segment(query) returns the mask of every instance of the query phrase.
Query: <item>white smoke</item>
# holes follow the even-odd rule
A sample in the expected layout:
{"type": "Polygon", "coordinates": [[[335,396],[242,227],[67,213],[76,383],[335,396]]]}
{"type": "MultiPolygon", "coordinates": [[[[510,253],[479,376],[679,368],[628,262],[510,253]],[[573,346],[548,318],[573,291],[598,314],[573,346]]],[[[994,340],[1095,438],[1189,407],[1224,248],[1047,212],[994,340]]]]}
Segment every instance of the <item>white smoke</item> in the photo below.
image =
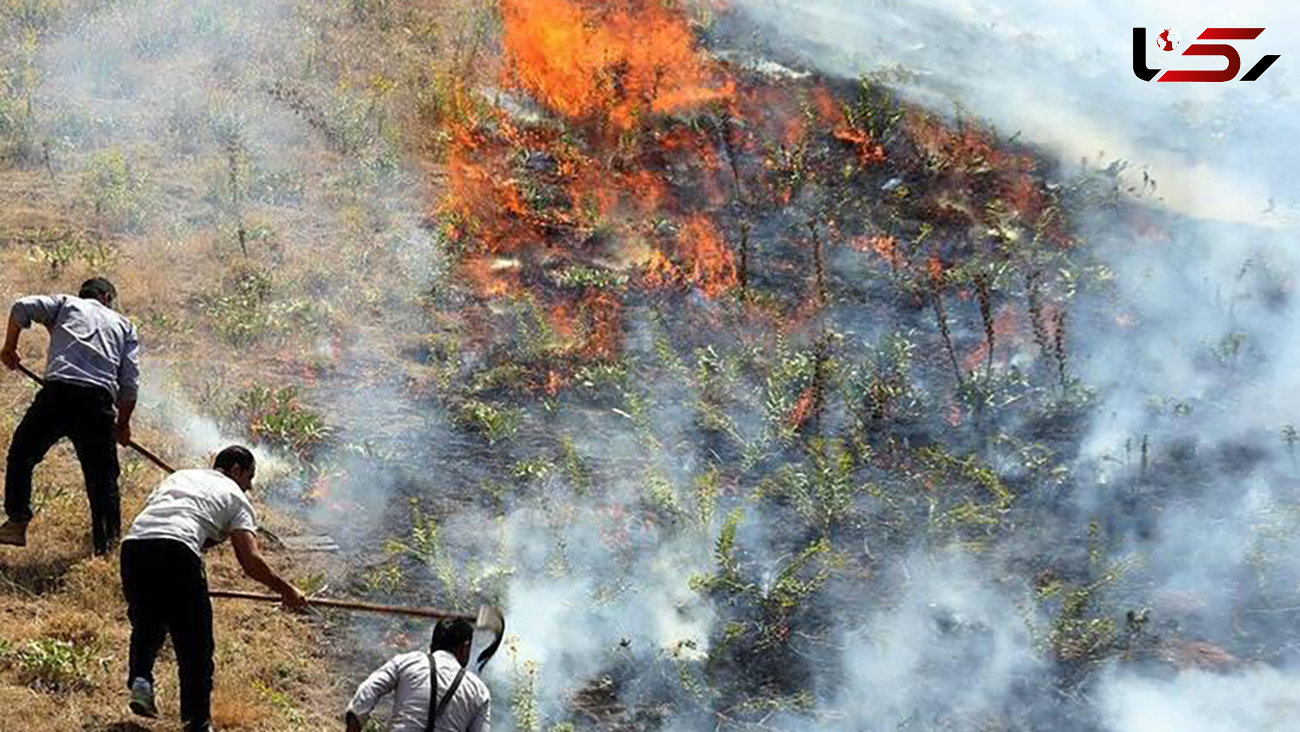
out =
{"type": "Polygon", "coordinates": [[[910,578],[897,600],[876,613],[844,643],[846,679],[827,721],[836,730],[893,729],[910,724],[925,728],[942,727],[944,721],[961,720],[967,723],[1000,717],[1018,680],[1044,669],[1034,653],[1028,613],[1023,606],[1009,600],[1005,590],[975,564],[960,555],[927,557],[921,554],[908,562],[910,578]]]}
{"type": "MultiPolygon", "coordinates": [[[[215,418],[203,414],[186,397],[182,388],[172,380],[166,369],[153,365],[145,361],[142,372],[139,411],[157,429],[179,443],[185,452],[169,462],[174,468],[181,469],[210,466],[210,459],[219,451],[230,445],[248,443],[247,438],[222,429],[215,418]]],[[[249,445],[257,461],[257,482],[261,485],[273,484],[291,475],[295,468],[295,459],[280,454],[264,444],[249,445]]]]}
{"type": "MultiPolygon", "coordinates": [[[[1300,265],[1297,249],[1296,123],[1290,86],[1300,49],[1300,14],[1293,5],[1260,2],[1191,4],[1148,0],[1078,4],[1007,2],[736,0],[740,13],[765,27],[761,47],[835,75],[879,74],[916,101],[944,114],[955,108],[991,123],[1001,134],[1058,155],[1063,176],[1123,159],[1131,165],[1123,177],[1138,191],[1143,173],[1156,182],[1146,193],[1164,225],[1152,236],[1101,221],[1086,228],[1089,252],[1107,264],[1115,277],[1108,299],[1075,303],[1093,316],[1073,332],[1074,368],[1100,396],[1077,459],[1082,482],[1073,498],[1088,517],[1107,527],[1120,552],[1137,558],[1148,591],[1126,595],[1127,602],[1156,602],[1157,617],[1181,617],[1181,632],[1227,643],[1244,616],[1253,618],[1255,638],[1276,636],[1284,626],[1269,627],[1257,607],[1295,595],[1300,568],[1288,536],[1298,528],[1291,510],[1295,460],[1284,457],[1279,433],[1300,417],[1290,397],[1300,389],[1294,284],[1300,265]],[[1141,26],[1153,34],[1171,25],[1187,44],[1208,26],[1267,26],[1259,40],[1240,44],[1244,71],[1266,52],[1283,56],[1257,83],[1145,84],[1131,73],[1131,28],[1141,26]],[[1216,467],[1180,470],[1193,459],[1216,467]]],[[[1132,671],[1107,673],[1098,684],[1103,724],[1117,732],[1169,730],[1268,730],[1294,727],[1297,693],[1294,650],[1272,648],[1269,657],[1282,668],[1261,667],[1225,675],[1192,671],[1165,678],[1132,671]]],[[[935,683],[908,677],[914,658],[881,654],[882,660],[854,677],[854,697],[869,707],[880,678],[948,692],[961,688],[962,674],[941,674],[935,683]]],[[[1218,65],[1160,53],[1151,43],[1148,67],[1212,68],[1218,65]]],[[[881,698],[884,708],[908,708],[913,691],[881,698]]],[[[848,668],[864,668],[860,643],[845,651],[848,668]]]]}
{"type": "Polygon", "coordinates": [[[1122,674],[1109,676],[1100,700],[1107,728],[1116,732],[1280,732],[1294,728],[1296,719],[1300,718],[1300,676],[1293,671],[1268,668],[1253,668],[1236,673],[1216,674],[1199,671],[1189,671],[1165,680],[1122,674]]]}

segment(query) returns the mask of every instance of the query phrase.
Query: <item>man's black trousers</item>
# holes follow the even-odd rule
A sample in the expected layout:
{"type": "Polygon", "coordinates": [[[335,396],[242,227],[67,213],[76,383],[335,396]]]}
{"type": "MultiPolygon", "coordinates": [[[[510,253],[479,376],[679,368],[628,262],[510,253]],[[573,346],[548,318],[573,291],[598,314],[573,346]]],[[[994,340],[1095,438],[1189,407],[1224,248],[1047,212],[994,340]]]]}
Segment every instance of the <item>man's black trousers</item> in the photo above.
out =
{"type": "Polygon", "coordinates": [[[54,444],[65,436],[72,442],[81,465],[90,504],[93,542],[96,554],[107,554],[120,536],[121,526],[118,479],[120,473],[116,441],[116,415],[113,398],[109,391],[102,388],[52,381],[41,389],[14,433],[9,450],[5,478],[5,512],[11,521],[25,522],[32,519],[31,499],[33,471],[54,444]]]}
{"type": "Polygon", "coordinates": [[[123,542],[121,553],[121,576],[132,630],[130,642],[128,688],[133,678],[144,678],[152,684],[154,663],[166,636],[171,637],[179,672],[181,717],[189,729],[201,729],[209,720],[214,669],[212,611],[202,559],[183,543],[168,539],[140,539],[123,542]]]}

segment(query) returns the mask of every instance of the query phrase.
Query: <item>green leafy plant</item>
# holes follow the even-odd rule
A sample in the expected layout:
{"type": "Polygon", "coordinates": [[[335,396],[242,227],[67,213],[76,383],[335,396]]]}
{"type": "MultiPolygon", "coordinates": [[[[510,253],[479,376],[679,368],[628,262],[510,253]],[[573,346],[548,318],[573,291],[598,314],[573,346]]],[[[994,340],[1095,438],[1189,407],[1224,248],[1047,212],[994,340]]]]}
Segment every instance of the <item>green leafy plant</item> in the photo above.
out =
{"type": "Polygon", "coordinates": [[[327,439],[331,431],[321,416],[299,402],[298,389],[291,387],[278,388],[254,385],[241,394],[237,403],[237,410],[245,421],[250,434],[273,445],[289,449],[300,454],[306,453],[327,439]]]}
{"type": "Polygon", "coordinates": [[[691,578],[690,583],[693,590],[703,593],[712,593],[721,592],[725,594],[736,595],[751,591],[752,585],[743,581],[740,571],[740,564],[736,554],[736,533],[744,514],[741,509],[736,509],[728,517],[721,528],[714,546],[713,554],[715,569],[711,575],[697,575],[691,578]]]}
{"type": "Polygon", "coordinates": [[[535,458],[518,461],[512,470],[514,477],[521,482],[531,482],[544,479],[556,466],[545,458],[535,458]]]}
{"type": "Polygon", "coordinates": [[[118,147],[91,156],[83,175],[83,187],[93,203],[97,214],[107,217],[119,228],[132,231],[140,230],[147,219],[151,206],[150,198],[151,184],[148,168],[138,164],[118,147]]]}
{"type": "Polygon", "coordinates": [[[361,579],[363,590],[369,594],[392,595],[396,593],[404,587],[406,578],[400,566],[393,564],[386,564],[367,570],[363,575],[361,579]]]}
{"type": "Polygon", "coordinates": [[[521,732],[539,732],[542,724],[542,716],[537,700],[537,682],[539,671],[539,663],[529,660],[521,661],[519,653],[518,638],[512,635],[507,643],[512,665],[511,674],[512,682],[511,686],[510,703],[515,729],[521,732]]]}
{"type": "Polygon", "coordinates": [[[38,237],[39,241],[32,246],[29,259],[45,266],[50,279],[57,279],[73,264],[79,261],[89,270],[102,271],[112,263],[116,256],[116,250],[105,242],[92,240],[83,232],[41,232],[38,237]]]}
{"type": "Polygon", "coordinates": [[[461,427],[478,433],[494,445],[513,436],[522,420],[522,414],[518,409],[498,407],[483,401],[469,400],[460,405],[454,418],[461,427]]]}
{"type": "Polygon", "coordinates": [[[811,442],[808,449],[810,461],[803,466],[789,465],[781,468],[773,479],[763,486],[764,495],[786,498],[791,501],[797,512],[824,536],[829,536],[833,530],[850,516],[857,496],[863,492],[864,487],[854,482],[854,463],[852,455],[841,441],[824,441],[819,439],[811,442]]]}
{"type": "Polygon", "coordinates": [[[4,661],[16,670],[22,683],[35,688],[56,692],[67,692],[92,687],[90,673],[94,662],[93,649],[84,645],[48,638],[38,638],[4,654],[4,661]]]}
{"type": "Polygon", "coordinates": [[[579,264],[575,264],[557,272],[552,276],[557,286],[568,289],[612,289],[623,286],[628,280],[628,276],[603,269],[579,264]]]}

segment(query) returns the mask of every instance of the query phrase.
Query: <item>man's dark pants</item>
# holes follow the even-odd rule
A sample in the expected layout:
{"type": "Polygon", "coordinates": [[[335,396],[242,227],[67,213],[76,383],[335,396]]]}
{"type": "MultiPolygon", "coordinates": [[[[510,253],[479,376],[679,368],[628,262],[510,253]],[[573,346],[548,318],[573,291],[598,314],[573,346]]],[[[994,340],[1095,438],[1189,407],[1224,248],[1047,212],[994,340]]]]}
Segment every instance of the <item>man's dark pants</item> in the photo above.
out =
{"type": "Polygon", "coordinates": [[[209,720],[214,669],[212,615],[206,578],[201,558],[182,542],[168,539],[137,539],[123,542],[121,554],[121,576],[132,630],[130,644],[128,686],[133,678],[144,678],[152,684],[154,662],[166,636],[171,635],[179,672],[181,717],[190,728],[201,729],[209,720]]]}
{"type": "Polygon", "coordinates": [[[13,435],[8,455],[5,479],[5,511],[10,521],[25,522],[32,518],[31,500],[33,471],[59,439],[66,437],[72,442],[81,465],[90,504],[93,542],[96,554],[107,554],[120,536],[121,524],[118,480],[120,472],[116,441],[116,416],[112,394],[103,388],[52,381],[41,389],[13,435]]]}

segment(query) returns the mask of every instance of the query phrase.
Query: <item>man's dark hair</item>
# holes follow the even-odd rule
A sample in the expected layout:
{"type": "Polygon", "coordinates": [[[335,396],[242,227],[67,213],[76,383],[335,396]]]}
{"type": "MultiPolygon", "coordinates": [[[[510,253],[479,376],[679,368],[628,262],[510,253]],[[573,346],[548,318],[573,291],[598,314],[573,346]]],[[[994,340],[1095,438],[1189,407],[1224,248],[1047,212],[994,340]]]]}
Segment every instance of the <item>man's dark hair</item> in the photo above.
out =
{"type": "Polygon", "coordinates": [[[84,282],[81,286],[79,293],[79,297],[83,299],[89,299],[106,300],[111,303],[116,299],[117,293],[113,284],[105,278],[101,277],[95,277],[84,282]]]}
{"type": "Polygon", "coordinates": [[[443,651],[455,654],[466,644],[472,642],[474,630],[474,624],[465,618],[445,618],[438,621],[433,630],[430,646],[432,651],[443,651]]]}
{"type": "Polygon", "coordinates": [[[255,465],[255,457],[248,448],[238,445],[234,445],[225,448],[215,456],[214,469],[225,471],[235,467],[240,467],[251,470],[255,465]]]}

